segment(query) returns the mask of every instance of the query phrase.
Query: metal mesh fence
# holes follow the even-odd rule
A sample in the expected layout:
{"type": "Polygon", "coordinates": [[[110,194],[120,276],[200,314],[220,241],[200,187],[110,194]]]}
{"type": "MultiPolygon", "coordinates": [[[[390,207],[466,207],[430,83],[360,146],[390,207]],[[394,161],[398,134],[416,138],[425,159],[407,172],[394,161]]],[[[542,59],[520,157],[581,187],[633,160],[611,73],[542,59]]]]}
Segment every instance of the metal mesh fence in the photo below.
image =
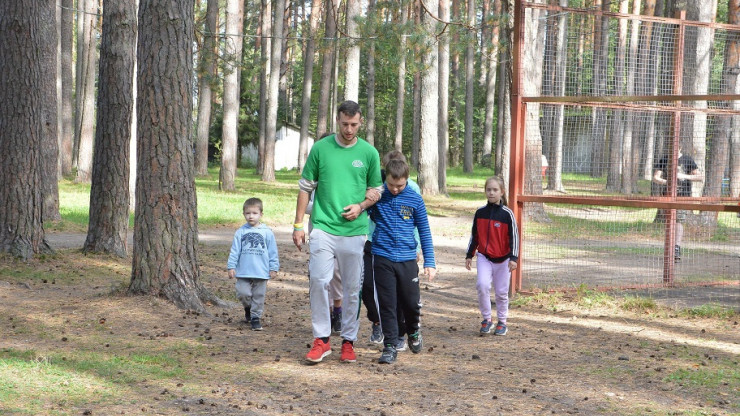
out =
{"type": "Polygon", "coordinates": [[[740,292],[740,81],[740,26],[627,14],[623,11],[568,8],[524,3],[524,22],[535,27],[520,36],[532,50],[543,50],[541,74],[526,66],[533,58],[513,70],[527,82],[542,79],[535,94],[531,85],[521,87],[520,117],[513,137],[526,160],[512,161],[512,169],[517,172],[517,163],[524,164],[521,183],[514,181],[523,232],[521,280],[514,285],[524,291],[582,288],[643,288],[652,290],[663,287],[715,285],[721,294],[740,292]]]}

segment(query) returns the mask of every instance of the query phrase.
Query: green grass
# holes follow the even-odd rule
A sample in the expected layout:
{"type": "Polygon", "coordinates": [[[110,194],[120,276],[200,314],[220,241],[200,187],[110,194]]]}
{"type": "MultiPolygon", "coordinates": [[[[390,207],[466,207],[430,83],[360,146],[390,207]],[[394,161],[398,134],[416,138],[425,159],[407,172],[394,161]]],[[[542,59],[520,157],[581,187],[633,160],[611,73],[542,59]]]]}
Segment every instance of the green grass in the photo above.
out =
{"type": "Polygon", "coordinates": [[[697,365],[692,369],[680,369],[673,372],[665,378],[665,381],[681,384],[688,387],[697,386],[707,389],[713,389],[722,386],[730,386],[722,388],[731,391],[736,391],[740,390],[740,370],[737,365],[727,361],[721,368],[717,369],[697,365]]]}
{"type": "Polygon", "coordinates": [[[738,314],[731,308],[715,303],[710,303],[695,307],[681,310],[679,314],[682,316],[693,317],[727,319],[732,318],[738,314]]]}
{"type": "Polygon", "coordinates": [[[184,372],[179,362],[168,355],[136,353],[113,356],[94,352],[73,351],[62,355],[57,353],[43,354],[30,350],[2,349],[0,355],[0,413],[35,414],[46,414],[49,406],[68,407],[77,407],[100,403],[109,403],[126,397],[124,386],[137,383],[144,379],[164,380],[182,376],[184,372]]]}

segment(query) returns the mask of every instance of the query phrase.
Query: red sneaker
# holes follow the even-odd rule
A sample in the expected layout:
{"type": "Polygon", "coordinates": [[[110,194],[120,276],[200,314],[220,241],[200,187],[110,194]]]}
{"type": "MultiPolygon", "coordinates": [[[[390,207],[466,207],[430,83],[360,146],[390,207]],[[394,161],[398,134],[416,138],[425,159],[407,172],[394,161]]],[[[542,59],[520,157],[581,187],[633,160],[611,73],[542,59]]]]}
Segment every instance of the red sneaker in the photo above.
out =
{"type": "Polygon", "coordinates": [[[353,344],[349,342],[344,342],[342,345],[340,360],[342,362],[356,362],[356,356],[353,348],[353,344]]]}
{"type": "Polygon", "coordinates": [[[324,357],[328,356],[332,352],[329,342],[324,343],[319,337],[314,340],[313,346],[306,356],[306,360],[312,362],[317,363],[322,361],[324,357]]]}

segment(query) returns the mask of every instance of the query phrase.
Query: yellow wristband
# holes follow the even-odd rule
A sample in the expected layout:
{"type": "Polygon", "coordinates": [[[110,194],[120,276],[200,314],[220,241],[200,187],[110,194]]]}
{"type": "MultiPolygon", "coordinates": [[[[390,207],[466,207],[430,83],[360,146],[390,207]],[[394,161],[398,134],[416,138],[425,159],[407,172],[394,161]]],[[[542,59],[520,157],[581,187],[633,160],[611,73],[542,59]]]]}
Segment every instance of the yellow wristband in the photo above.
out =
{"type": "Polygon", "coordinates": [[[303,223],[294,223],[293,226],[296,229],[302,229],[303,227],[303,223]]]}

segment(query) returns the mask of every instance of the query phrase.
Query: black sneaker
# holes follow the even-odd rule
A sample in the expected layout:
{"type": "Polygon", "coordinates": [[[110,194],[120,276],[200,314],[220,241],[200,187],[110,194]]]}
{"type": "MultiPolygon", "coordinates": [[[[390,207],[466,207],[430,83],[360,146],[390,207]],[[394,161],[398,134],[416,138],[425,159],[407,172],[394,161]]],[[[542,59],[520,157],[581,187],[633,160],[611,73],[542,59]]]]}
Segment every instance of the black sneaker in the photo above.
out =
{"type": "Polygon", "coordinates": [[[256,317],[252,318],[251,319],[251,330],[256,331],[262,331],[263,329],[262,324],[261,326],[260,318],[256,317]]]}
{"type": "Polygon", "coordinates": [[[676,261],[680,261],[681,259],[681,247],[678,245],[676,245],[674,251],[674,260],[676,261]]]}
{"type": "Polygon", "coordinates": [[[416,332],[408,336],[408,346],[411,351],[415,354],[420,353],[423,346],[423,339],[419,329],[416,332]]]}
{"type": "Polygon", "coordinates": [[[380,357],[378,361],[381,364],[391,364],[395,362],[397,357],[397,352],[395,347],[391,344],[387,344],[384,348],[380,357]]]}
{"type": "Polygon", "coordinates": [[[251,320],[251,308],[250,306],[246,306],[244,307],[245,313],[245,320],[246,322],[250,322],[251,320]]]}
{"type": "Polygon", "coordinates": [[[341,310],[333,310],[331,314],[331,323],[332,331],[336,333],[340,333],[341,332],[342,322],[342,314],[341,310]]]}

